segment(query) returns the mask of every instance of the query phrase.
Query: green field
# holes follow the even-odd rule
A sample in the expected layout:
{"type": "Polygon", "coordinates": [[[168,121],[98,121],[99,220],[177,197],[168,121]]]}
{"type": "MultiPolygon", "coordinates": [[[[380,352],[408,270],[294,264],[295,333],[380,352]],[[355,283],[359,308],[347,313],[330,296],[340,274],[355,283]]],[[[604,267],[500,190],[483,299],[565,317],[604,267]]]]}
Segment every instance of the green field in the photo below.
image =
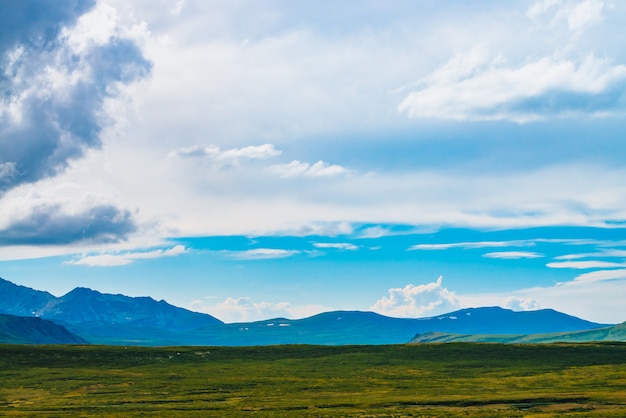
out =
{"type": "Polygon", "coordinates": [[[397,346],[305,346],[148,348],[142,347],[0,345],[0,416],[7,416],[279,416],[422,416],[509,417],[533,416],[550,417],[626,416],[626,343],[521,345],[450,343],[397,346]]]}

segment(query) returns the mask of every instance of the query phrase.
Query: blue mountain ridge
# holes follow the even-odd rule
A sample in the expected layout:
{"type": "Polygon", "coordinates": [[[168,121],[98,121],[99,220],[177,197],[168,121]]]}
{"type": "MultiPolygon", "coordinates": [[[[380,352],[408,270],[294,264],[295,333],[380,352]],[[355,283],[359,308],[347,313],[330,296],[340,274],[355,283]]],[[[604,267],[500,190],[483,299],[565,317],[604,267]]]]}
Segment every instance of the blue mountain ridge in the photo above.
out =
{"type": "Polygon", "coordinates": [[[53,322],[35,317],[29,317],[17,316],[6,314],[0,314],[0,343],[19,344],[87,344],[86,340],[70,332],[64,327],[53,322]]]}
{"type": "Polygon", "coordinates": [[[549,309],[517,312],[498,307],[469,308],[428,318],[392,318],[372,312],[354,311],[342,311],[326,312],[306,318],[293,320],[281,318],[254,322],[227,324],[210,315],[194,312],[146,297],[130,297],[122,295],[105,294],[86,288],[77,288],[63,296],[56,297],[48,293],[16,285],[0,278],[0,313],[43,318],[64,326],[70,331],[95,344],[164,346],[170,345],[230,345],[319,344],[332,345],[355,344],[405,344],[417,334],[436,332],[460,334],[529,334],[580,331],[604,327],[606,325],[591,322],[549,309]]]}

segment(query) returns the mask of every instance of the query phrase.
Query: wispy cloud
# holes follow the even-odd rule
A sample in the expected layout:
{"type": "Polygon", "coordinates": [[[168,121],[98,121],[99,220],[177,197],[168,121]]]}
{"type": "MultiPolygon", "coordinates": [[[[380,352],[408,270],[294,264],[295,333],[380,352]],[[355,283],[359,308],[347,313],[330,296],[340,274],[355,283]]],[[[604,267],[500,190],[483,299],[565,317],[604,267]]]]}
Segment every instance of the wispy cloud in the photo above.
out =
{"type": "Polygon", "coordinates": [[[619,268],[626,267],[626,264],[622,263],[607,262],[603,261],[590,260],[588,261],[576,261],[554,262],[546,264],[547,267],[552,268],[582,269],[610,268],[619,268]]]}
{"type": "Polygon", "coordinates": [[[333,249],[346,250],[353,251],[358,250],[359,246],[349,243],[323,243],[315,242],[317,243],[313,243],[314,247],[324,249],[333,249]]]}
{"type": "Polygon", "coordinates": [[[408,248],[409,251],[420,250],[445,250],[453,248],[473,249],[486,248],[511,247],[522,247],[533,246],[535,245],[534,241],[518,240],[513,241],[495,241],[473,242],[444,243],[438,244],[417,244],[408,248]]]}
{"type": "Polygon", "coordinates": [[[601,0],[585,0],[576,2],[557,0],[541,0],[533,3],[526,12],[526,16],[532,20],[547,19],[550,24],[554,25],[560,22],[565,22],[571,31],[578,32],[601,22],[604,18],[604,12],[607,8],[605,2],[601,0]]]}
{"type": "Polygon", "coordinates": [[[276,149],[273,144],[264,144],[256,146],[248,146],[240,148],[234,148],[223,150],[214,145],[206,146],[192,146],[179,149],[169,154],[172,156],[177,156],[190,158],[197,157],[208,157],[217,161],[236,161],[240,159],[266,159],[280,155],[281,151],[276,149]]]}
{"type": "Polygon", "coordinates": [[[582,274],[576,277],[572,283],[574,284],[591,282],[608,281],[626,279],[626,269],[621,269],[617,270],[601,270],[582,274]]]}
{"type": "Polygon", "coordinates": [[[397,108],[411,117],[423,119],[482,120],[509,120],[521,123],[534,120],[583,114],[601,116],[622,111],[619,99],[624,91],[624,82],[626,78],[626,66],[591,54],[575,59],[569,59],[558,56],[547,56],[515,66],[506,64],[506,59],[500,55],[492,56],[484,46],[478,46],[468,52],[455,56],[445,65],[418,83],[422,87],[411,92],[397,108]]]}
{"type": "Polygon", "coordinates": [[[626,250],[612,249],[608,250],[597,251],[599,252],[588,253],[568,254],[560,256],[555,257],[555,259],[560,260],[571,260],[585,258],[595,258],[599,257],[614,258],[626,258],[626,250]]]}
{"type": "Polygon", "coordinates": [[[416,103],[427,98],[429,93],[440,93],[441,107],[435,113],[444,109],[449,112],[448,116],[439,115],[434,117],[444,118],[478,120],[511,120],[519,122],[563,116],[582,115],[604,116],[608,114],[618,114],[623,111],[620,101],[614,98],[623,95],[623,81],[626,74],[626,66],[601,58],[597,58],[593,52],[577,50],[574,55],[572,45],[578,41],[585,30],[602,22],[610,6],[602,0],[565,1],[559,0],[538,0],[527,9],[526,14],[536,28],[562,34],[560,30],[563,26],[567,29],[552,54],[528,60],[516,65],[509,63],[505,54],[492,54],[484,45],[478,45],[468,53],[458,55],[433,74],[431,79],[424,79],[425,88],[421,91],[416,91],[402,103],[405,111],[411,112],[411,98],[416,103]],[[484,93],[474,105],[466,101],[466,94],[476,93],[476,88],[483,88],[484,93]],[[457,99],[453,98],[446,88],[461,89],[457,99]]]}
{"type": "Polygon", "coordinates": [[[82,257],[79,259],[67,262],[66,264],[81,265],[92,267],[104,267],[121,266],[130,264],[136,260],[145,259],[154,259],[166,257],[176,257],[189,251],[182,245],[178,245],[169,249],[161,249],[145,252],[130,252],[110,254],[89,255],[82,257]]]}
{"type": "Polygon", "coordinates": [[[313,164],[303,162],[295,160],[287,164],[280,164],[271,166],[269,170],[283,177],[295,177],[299,176],[312,177],[326,177],[349,173],[351,171],[342,166],[334,164],[330,164],[320,160],[313,164]]]}
{"type": "Polygon", "coordinates": [[[268,248],[260,248],[258,249],[254,249],[243,251],[225,251],[224,253],[230,258],[241,260],[249,260],[272,259],[286,258],[301,253],[297,250],[291,250],[268,248]]]}
{"type": "Polygon", "coordinates": [[[514,251],[504,251],[502,252],[493,252],[484,254],[483,257],[489,258],[502,259],[525,259],[540,258],[545,256],[539,253],[534,252],[514,251]]]}
{"type": "Polygon", "coordinates": [[[389,289],[389,296],[385,296],[378,300],[371,308],[375,312],[394,317],[421,317],[447,313],[460,307],[460,303],[455,293],[450,291],[442,286],[442,277],[438,277],[438,281],[420,285],[409,284],[403,288],[393,288],[389,289]]]}

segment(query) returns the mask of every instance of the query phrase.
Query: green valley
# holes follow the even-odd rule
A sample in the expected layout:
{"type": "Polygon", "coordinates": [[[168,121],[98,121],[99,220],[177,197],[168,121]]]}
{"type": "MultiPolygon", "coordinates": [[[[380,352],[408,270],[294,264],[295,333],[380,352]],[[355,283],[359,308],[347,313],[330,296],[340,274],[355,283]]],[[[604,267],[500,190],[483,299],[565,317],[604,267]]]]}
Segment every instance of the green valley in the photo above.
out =
{"type": "Polygon", "coordinates": [[[516,344],[454,343],[441,344],[336,346],[292,345],[252,347],[158,347],[20,345],[0,345],[0,416],[137,416],[158,414],[165,416],[371,416],[417,416],[520,417],[525,416],[558,417],[626,416],[626,343],[606,343],[520,345],[516,344]]]}

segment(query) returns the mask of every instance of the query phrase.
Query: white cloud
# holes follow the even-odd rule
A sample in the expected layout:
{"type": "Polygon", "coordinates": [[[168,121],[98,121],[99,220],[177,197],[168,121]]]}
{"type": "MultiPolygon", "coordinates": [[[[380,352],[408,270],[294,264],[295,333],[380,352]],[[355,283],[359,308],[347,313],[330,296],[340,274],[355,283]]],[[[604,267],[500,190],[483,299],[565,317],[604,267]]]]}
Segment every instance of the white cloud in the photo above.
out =
{"type": "Polygon", "coordinates": [[[170,12],[173,16],[177,16],[180,15],[185,5],[185,0],[176,0],[175,4],[174,5],[170,10],[170,12]]]}
{"type": "Polygon", "coordinates": [[[626,279],[626,269],[619,269],[617,270],[601,270],[582,274],[576,277],[573,282],[568,283],[570,284],[585,283],[591,282],[608,281],[626,279]]]}
{"type": "Polygon", "coordinates": [[[82,265],[93,267],[104,267],[121,266],[129,264],[133,262],[132,258],[128,258],[121,255],[105,254],[100,255],[86,256],[74,261],[67,262],[67,264],[82,265]]]}
{"type": "Polygon", "coordinates": [[[511,296],[504,301],[503,307],[517,311],[528,311],[540,309],[540,306],[538,302],[530,298],[526,297],[527,298],[511,296]]]}
{"type": "Polygon", "coordinates": [[[558,262],[554,262],[546,264],[547,267],[552,268],[582,269],[609,268],[617,268],[626,267],[626,264],[610,262],[590,260],[588,261],[576,261],[558,262]]]}
{"type": "Polygon", "coordinates": [[[533,246],[536,244],[532,241],[518,240],[512,241],[496,241],[474,242],[445,243],[441,244],[419,244],[409,247],[408,251],[419,250],[446,250],[452,248],[474,249],[485,248],[512,247],[520,247],[533,246]]]}
{"type": "Polygon", "coordinates": [[[505,251],[501,252],[493,252],[484,254],[483,257],[489,258],[502,259],[526,259],[539,258],[544,257],[542,254],[534,252],[516,251],[505,251]]]}
{"type": "Polygon", "coordinates": [[[195,146],[185,147],[169,154],[184,157],[209,157],[217,161],[236,161],[240,159],[266,159],[280,155],[281,151],[276,149],[273,144],[264,144],[257,146],[248,146],[241,148],[235,148],[222,150],[218,147],[213,145],[209,146],[195,146]]]}
{"type": "Polygon", "coordinates": [[[567,21],[569,28],[573,31],[579,31],[595,24],[600,23],[603,19],[603,13],[605,6],[604,2],[599,0],[585,0],[575,5],[567,12],[567,21]]]}
{"type": "Polygon", "coordinates": [[[526,16],[531,19],[535,19],[539,17],[547,11],[559,5],[560,0],[540,0],[533,3],[528,9],[526,13],[526,16]]]}
{"type": "Polygon", "coordinates": [[[612,258],[610,257],[626,258],[626,250],[609,249],[598,252],[588,253],[568,254],[560,256],[555,257],[555,259],[560,260],[569,260],[585,258],[602,257],[607,257],[612,258]]]}
{"type": "Polygon", "coordinates": [[[99,1],[94,9],[80,17],[76,25],[70,29],[64,29],[61,36],[67,40],[68,45],[72,48],[75,53],[80,54],[92,47],[106,45],[121,29],[119,26],[119,20],[116,9],[108,5],[104,1],[99,1]]]}
{"type": "Polygon", "coordinates": [[[359,247],[353,244],[349,243],[323,243],[315,242],[317,243],[313,243],[314,247],[323,249],[330,248],[342,250],[346,250],[353,251],[358,250],[359,247]]]}
{"type": "Polygon", "coordinates": [[[459,300],[455,294],[442,286],[442,276],[436,282],[420,285],[409,284],[403,288],[393,288],[389,289],[389,296],[385,296],[378,300],[371,308],[373,311],[393,317],[420,317],[431,316],[450,312],[460,307],[459,300]]]}
{"type": "Polygon", "coordinates": [[[243,251],[225,251],[224,253],[228,255],[231,258],[242,260],[274,259],[280,258],[284,258],[292,256],[301,253],[297,250],[271,249],[273,248],[258,248],[260,249],[255,249],[243,251]]]}
{"type": "Polygon", "coordinates": [[[67,262],[67,264],[79,265],[83,265],[91,267],[106,267],[127,265],[138,259],[153,259],[165,257],[176,257],[189,251],[182,245],[176,245],[176,246],[166,250],[160,249],[147,252],[127,252],[119,254],[104,254],[84,256],[77,260],[67,262]]]}
{"type": "Polygon", "coordinates": [[[601,0],[566,1],[560,0],[540,0],[532,4],[528,9],[526,14],[529,19],[538,20],[543,17],[547,18],[552,25],[557,25],[560,21],[566,23],[569,30],[574,32],[578,32],[601,22],[604,18],[604,12],[606,8],[605,2],[601,0]]]}
{"type": "Polygon", "coordinates": [[[529,121],[571,115],[604,115],[618,111],[618,103],[609,100],[612,89],[621,89],[620,85],[626,78],[626,66],[587,54],[582,59],[569,59],[556,56],[548,56],[511,66],[499,54],[493,57],[486,53],[483,47],[476,47],[468,52],[458,55],[432,74],[419,82],[423,87],[411,92],[397,108],[411,117],[421,119],[484,120],[509,120],[521,123],[529,121]],[[597,99],[607,94],[605,103],[596,105],[597,99]],[[571,100],[572,95],[577,97],[576,101],[571,100]]]}
{"type": "Polygon", "coordinates": [[[205,301],[201,300],[192,301],[190,309],[210,314],[227,323],[240,322],[247,322],[277,318],[279,317],[293,319],[302,318],[310,316],[329,310],[329,309],[320,305],[313,305],[293,306],[287,302],[254,302],[252,298],[248,297],[242,297],[238,298],[228,297],[222,302],[212,305],[207,305],[205,301]]]}
{"type": "Polygon", "coordinates": [[[16,163],[14,162],[6,162],[4,163],[0,162],[0,182],[4,181],[8,181],[17,174],[16,163]]]}
{"type": "Polygon", "coordinates": [[[349,170],[339,165],[332,164],[332,165],[322,161],[312,164],[301,162],[297,160],[294,160],[287,164],[278,164],[270,167],[271,171],[283,177],[294,177],[298,176],[315,177],[321,177],[334,176],[349,173],[349,170]]]}

